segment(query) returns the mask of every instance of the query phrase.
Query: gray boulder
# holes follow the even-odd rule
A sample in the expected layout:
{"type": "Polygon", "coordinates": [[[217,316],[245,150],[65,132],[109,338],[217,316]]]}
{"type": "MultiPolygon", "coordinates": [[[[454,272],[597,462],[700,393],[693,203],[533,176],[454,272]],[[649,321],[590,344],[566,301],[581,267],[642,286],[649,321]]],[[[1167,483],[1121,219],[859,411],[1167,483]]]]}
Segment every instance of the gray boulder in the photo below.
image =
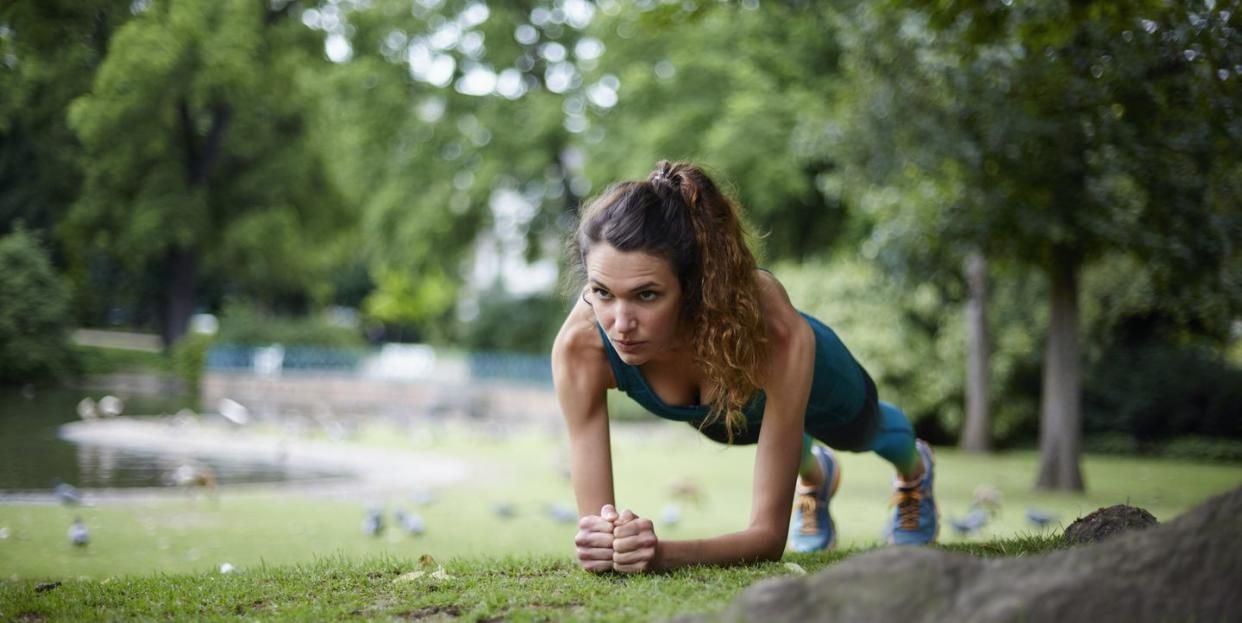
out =
{"type": "Polygon", "coordinates": [[[866,621],[911,623],[921,621],[996,622],[1147,621],[1242,621],[1242,492],[1241,488],[1210,500],[1167,524],[1114,535],[1106,540],[1030,558],[983,559],[933,548],[888,548],[862,554],[836,564],[812,576],[768,579],[746,589],[718,616],[683,616],[678,621],[722,620],[805,623],[811,621],[866,621]]]}

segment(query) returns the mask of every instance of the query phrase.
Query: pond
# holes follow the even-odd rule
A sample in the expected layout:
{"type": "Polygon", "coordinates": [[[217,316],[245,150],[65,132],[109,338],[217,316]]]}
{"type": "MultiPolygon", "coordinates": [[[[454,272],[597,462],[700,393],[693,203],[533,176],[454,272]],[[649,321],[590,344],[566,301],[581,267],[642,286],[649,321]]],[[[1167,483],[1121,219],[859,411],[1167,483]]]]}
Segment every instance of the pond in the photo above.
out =
{"type": "MultiPolygon", "coordinates": [[[[273,462],[244,460],[78,444],[61,439],[57,433],[61,424],[78,420],[77,405],[85,396],[97,401],[107,392],[59,388],[46,388],[25,392],[15,389],[0,389],[0,493],[50,491],[56,478],[83,488],[167,487],[176,468],[191,462],[214,472],[218,484],[280,483],[323,479],[340,474],[295,468],[273,462]]],[[[130,395],[122,397],[127,415],[148,415],[171,414],[192,400],[187,397],[176,395],[130,395]]]]}

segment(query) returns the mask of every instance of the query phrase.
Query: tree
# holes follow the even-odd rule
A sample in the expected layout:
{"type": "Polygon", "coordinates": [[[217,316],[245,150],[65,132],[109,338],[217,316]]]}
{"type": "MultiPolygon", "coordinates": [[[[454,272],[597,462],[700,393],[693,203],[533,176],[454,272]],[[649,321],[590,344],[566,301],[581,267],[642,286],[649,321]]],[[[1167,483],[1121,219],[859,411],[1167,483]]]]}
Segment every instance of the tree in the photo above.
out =
{"type": "Polygon", "coordinates": [[[847,234],[845,206],[838,189],[828,183],[836,164],[817,144],[818,132],[832,116],[833,99],[844,84],[838,67],[839,49],[833,9],[818,3],[787,3],[756,10],[739,5],[621,3],[592,24],[591,33],[603,42],[608,52],[591,77],[615,91],[615,106],[588,105],[592,128],[587,145],[589,177],[598,184],[647,175],[659,159],[690,159],[707,165],[741,202],[765,252],[773,260],[824,255],[847,234]]]}
{"type": "Polygon", "coordinates": [[[850,50],[860,88],[857,101],[876,104],[855,117],[854,125],[872,154],[857,159],[863,179],[878,180],[897,192],[872,193],[872,201],[914,235],[937,241],[939,249],[978,245],[987,255],[1043,271],[1050,285],[1050,314],[1041,405],[1041,465],[1038,487],[1083,489],[1080,467],[1079,277],[1084,265],[1109,253],[1133,254],[1159,274],[1164,293],[1179,300],[1212,300],[1201,312],[1185,306],[1190,316],[1211,316],[1214,323],[1238,313],[1235,243],[1242,223],[1236,192],[1241,179],[1236,142],[1242,131],[1237,109],[1239,34],[1220,10],[1147,2],[997,6],[990,3],[955,2],[940,8],[859,7],[852,17],[856,35],[850,50]],[[925,188],[936,188],[925,205],[902,204],[925,188]],[[868,39],[882,32],[899,32],[898,37],[868,39]]]}
{"type": "Polygon", "coordinates": [[[332,245],[351,222],[325,172],[325,157],[306,128],[316,103],[309,82],[328,62],[322,55],[322,38],[294,19],[301,8],[298,2],[172,0],[151,2],[112,36],[90,93],[74,102],[68,118],[84,149],[85,184],[62,230],[81,263],[92,250],[102,250],[132,272],[158,271],[164,303],[162,334],[167,345],[183,335],[205,273],[215,276],[229,288],[268,300],[280,296],[310,296],[339,247],[332,245]]]}
{"type": "Polygon", "coordinates": [[[0,234],[10,231],[19,222],[36,232],[48,232],[70,208],[80,187],[81,173],[77,157],[79,145],[65,118],[70,101],[88,91],[94,72],[106,54],[110,34],[131,15],[129,0],[13,0],[0,8],[0,92],[5,94],[0,100],[0,234]]]}

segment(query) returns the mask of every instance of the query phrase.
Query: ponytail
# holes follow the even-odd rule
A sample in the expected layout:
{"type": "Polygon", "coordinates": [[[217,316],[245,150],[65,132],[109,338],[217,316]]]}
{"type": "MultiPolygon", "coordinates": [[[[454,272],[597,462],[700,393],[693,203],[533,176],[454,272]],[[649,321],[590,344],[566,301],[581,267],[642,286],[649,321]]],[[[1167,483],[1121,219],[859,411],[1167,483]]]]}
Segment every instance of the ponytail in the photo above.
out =
{"type": "Polygon", "coordinates": [[[697,254],[697,279],[685,289],[695,358],[704,371],[710,386],[716,390],[709,415],[699,426],[704,428],[723,419],[729,442],[747,426],[742,410],[761,386],[761,366],[767,355],[767,343],[755,277],[756,261],[745,241],[745,234],[736,204],[723,194],[703,170],[690,164],[661,161],[647,181],[659,195],[681,200],[668,202],[671,207],[686,210],[697,254]]]}

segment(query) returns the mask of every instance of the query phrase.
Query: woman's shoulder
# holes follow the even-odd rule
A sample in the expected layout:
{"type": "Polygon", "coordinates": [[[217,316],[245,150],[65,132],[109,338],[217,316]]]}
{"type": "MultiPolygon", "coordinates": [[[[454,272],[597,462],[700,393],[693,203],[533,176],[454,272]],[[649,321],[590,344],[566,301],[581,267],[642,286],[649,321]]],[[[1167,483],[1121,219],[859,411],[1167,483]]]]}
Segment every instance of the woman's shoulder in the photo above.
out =
{"type": "Polygon", "coordinates": [[[776,277],[768,271],[756,269],[756,281],[761,312],[769,340],[775,346],[788,342],[804,334],[805,320],[792,303],[784,287],[776,277]]]}
{"type": "Polygon", "coordinates": [[[560,371],[573,371],[575,377],[581,379],[585,377],[595,378],[606,387],[612,387],[612,374],[596,323],[593,311],[584,301],[579,299],[565,319],[554,341],[552,352],[552,362],[555,375],[560,371]]]}

